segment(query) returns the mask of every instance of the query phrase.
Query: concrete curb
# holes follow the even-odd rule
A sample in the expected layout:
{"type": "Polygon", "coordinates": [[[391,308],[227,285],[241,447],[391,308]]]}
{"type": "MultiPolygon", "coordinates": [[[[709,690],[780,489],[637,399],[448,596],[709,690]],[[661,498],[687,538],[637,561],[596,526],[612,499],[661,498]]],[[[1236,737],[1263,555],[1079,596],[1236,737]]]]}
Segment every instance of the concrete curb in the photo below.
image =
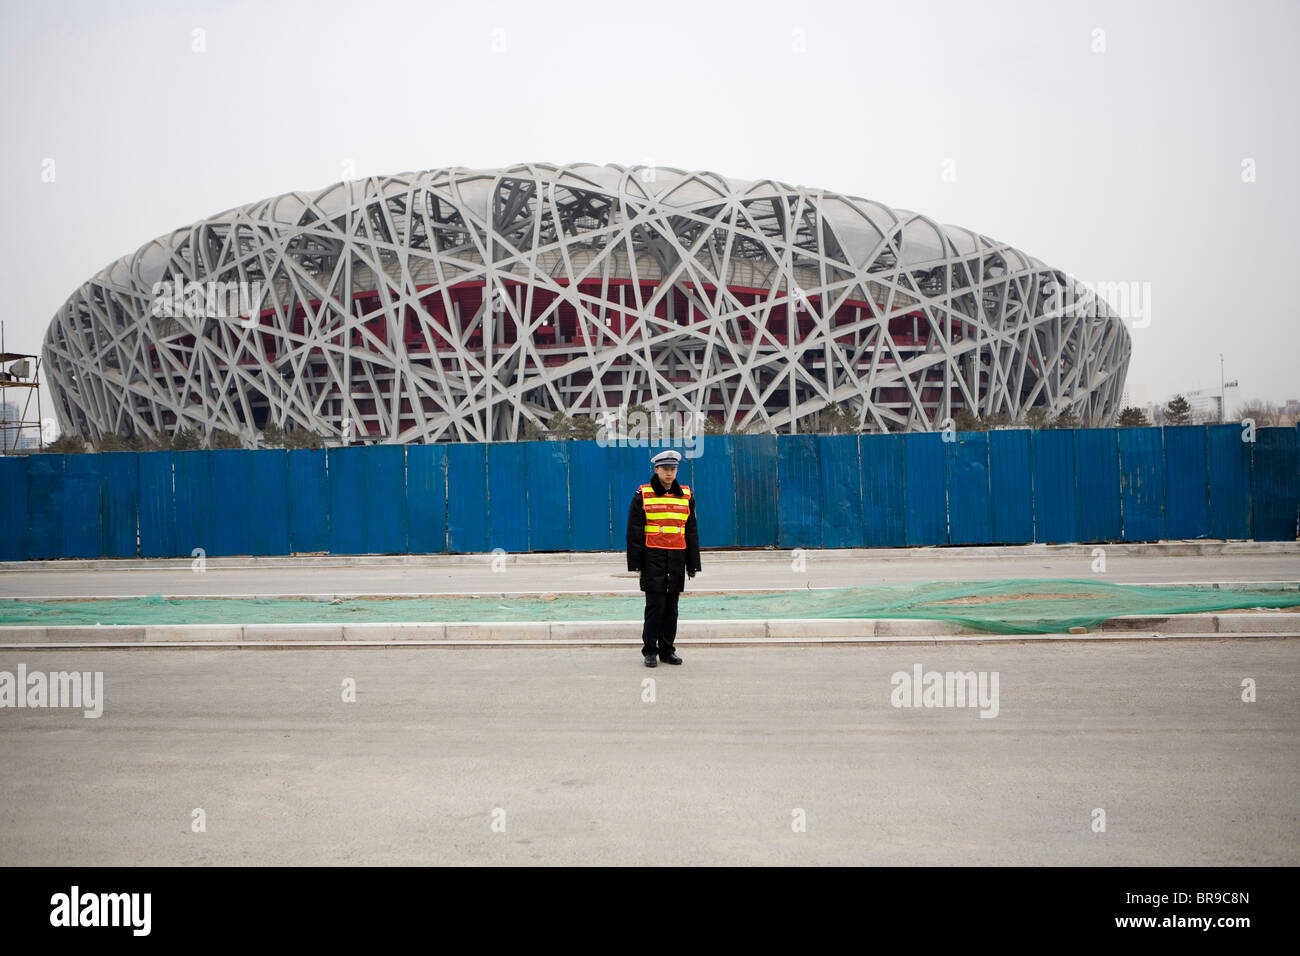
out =
{"type": "MultiPolygon", "coordinates": [[[[201,647],[415,645],[479,646],[596,646],[640,643],[642,620],[617,621],[294,624],[196,625],[0,626],[0,649],[174,646],[201,647]]],[[[960,642],[1126,639],[1300,637],[1300,614],[1263,612],[1115,617],[1103,623],[1098,629],[1080,634],[998,634],[971,630],[949,621],[910,619],[770,619],[681,622],[677,637],[681,644],[834,643],[945,641],[960,642]]]]}
{"type": "MultiPolygon", "coordinates": [[[[259,592],[237,593],[185,593],[157,595],[163,600],[294,600],[318,603],[330,603],[335,600],[370,600],[381,601],[423,599],[427,600],[460,599],[535,599],[550,597],[620,598],[645,596],[638,587],[619,590],[551,590],[534,588],[527,590],[514,591],[382,592],[327,592],[273,593],[259,592]]],[[[122,594],[114,595],[91,594],[50,596],[9,595],[0,597],[0,601],[51,603],[128,600],[141,599],[141,594],[122,594]]],[[[717,597],[735,595],[790,594],[791,587],[779,588],[742,588],[682,591],[682,598],[717,597]]],[[[1260,586],[1292,585],[1291,589],[1300,590],[1300,582],[1259,582],[1260,586]]],[[[1255,587],[1256,581],[1244,584],[1230,583],[1223,587],[1255,587]]],[[[838,589],[831,587],[808,588],[813,591],[838,589]]]]}
{"type": "MultiPolygon", "coordinates": [[[[1142,543],[1040,544],[1013,546],[948,546],[865,549],[802,549],[806,556],[816,555],[818,560],[845,561],[936,559],[986,559],[1002,557],[1091,556],[1093,548],[1104,547],[1109,556],[1204,556],[1254,554],[1300,554],[1300,541],[1248,541],[1198,540],[1142,543]]],[[[613,552],[491,553],[440,555],[316,555],[207,557],[205,561],[208,569],[359,567],[483,567],[501,559],[508,565],[587,564],[601,566],[625,561],[623,551],[613,552]]],[[[190,569],[192,557],[137,559],[67,559],[0,562],[0,571],[166,569],[190,569]]],[[[793,551],[777,549],[704,550],[705,561],[738,562],[791,561],[793,551]]]]}
{"type": "MultiPolygon", "coordinates": [[[[1168,641],[1290,639],[1287,635],[1268,633],[1244,633],[1229,635],[1171,633],[1152,634],[1114,634],[1092,633],[1081,635],[1059,634],[969,636],[965,638],[943,637],[843,638],[744,640],[677,640],[677,648],[780,646],[841,646],[864,645],[895,646],[939,646],[1042,643],[1111,643],[1149,641],[1168,641]]],[[[227,642],[154,642],[147,645],[107,642],[91,645],[72,645],[61,643],[0,644],[0,650],[52,651],[141,649],[160,650],[314,650],[354,648],[499,648],[546,647],[594,648],[619,647],[640,650],[642,642],[638,640],[568,641],[377,641],[265,643],[227,642]]]]}
{"type": "MultiPolygon", "coordinates": [[[[411,592],[314,592],[292,593],[283,592],[215,593],[194,592],[157,595],[164,601],[181,600],[292,600],[331,604],[334,600],[371,600],[375,601],[467,599],[538,599],[550,597],[615,598],[643,597],[644,593],[636,587],[620,590],[554,590],[411,592]]],[[[1112,581],[1108,583],[1129,587],[1166,588],[1194,587],[1228,591],[1266,589],[1277,591],[1300,591],[1300,582],[1292,580],[1241,581],[1144,582],[1140,581],[1112,581]]],[[[693,590],[682,592],[683,600],[741,595],[750,596],[843,590],[851,585],[835,585],[793,589],[788,587],[693,590]]],[[[140,594],[89,594],[85,595],[0,595],[0,602],[53,603],[108,601],[140,599],[140,594]]]]}

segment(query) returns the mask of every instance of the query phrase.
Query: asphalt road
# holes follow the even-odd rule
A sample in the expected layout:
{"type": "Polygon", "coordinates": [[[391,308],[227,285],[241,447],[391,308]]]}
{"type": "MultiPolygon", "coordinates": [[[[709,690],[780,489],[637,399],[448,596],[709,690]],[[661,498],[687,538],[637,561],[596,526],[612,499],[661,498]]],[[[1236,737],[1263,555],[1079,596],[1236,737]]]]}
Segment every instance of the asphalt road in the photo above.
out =
{"type": "Polygon", "coordinates": [[[1300,639],[1111,644],[716,648],[680,646],[685,666],[644,669],[635,649],[548,648],[256,650],[0,651],[0,671],[102,671],[104,713],[97,720],[67,709],[0,709],[0,865],[207,864],[1300,864],[1300,639]],[[976,708],[894,708],[892,673],[926,670],[998,673],[998,716],[983,719],[976,708]],[[1245,678],[1256,681],[1256,702],[1240,699],[1245,678]],[[356,702],[341,699],[347,678],[356,681],[356,702]],[[195,809],[204,813],[205,832],[192,831],[195,809]],[[654,702],[643,701],[646,678],[654,680],[654,702]]]}
{"type": "MultiPolygon", "coordinates": [[[[222,568],[209,563],[201,573],[187,568],[166,569],[145,565],[131,569],[64,570],[60,569],[0,570],[0,597],[142,596],[157,593],[169,596],[322,594],[357,595],[421,595],[477,592],[586,591],[639,593],[635,575],[626,572],[625,558],[619,553],[585,562],[545,564],[503,564],[493,572],[489,557],[477,559],[478,563],[458,566],[413,565],[397,562],[387,566],[247,567],[222,568]]],[[[1104,574],[1093,571],[1095,559],[1088,548],[1078,555],[1036,555],[1009,548],[999,557],[965,557],[953,550],[938,551],[934,557],[882,557],[859,560],[823,557],[816,551],[807,552],[802,567],[793,567],[790,557],[774,555],[760,560],[713,560],[707,551],[701,559],[705,570],[688,583],[688,590],[773,589],[836,587],[932,581],[964,581],[1013,578],[1100,579],[1113,583],[1300,582],[1300,553],[1243,554],[1185,557],[1107,554],[1104,574]]]]}

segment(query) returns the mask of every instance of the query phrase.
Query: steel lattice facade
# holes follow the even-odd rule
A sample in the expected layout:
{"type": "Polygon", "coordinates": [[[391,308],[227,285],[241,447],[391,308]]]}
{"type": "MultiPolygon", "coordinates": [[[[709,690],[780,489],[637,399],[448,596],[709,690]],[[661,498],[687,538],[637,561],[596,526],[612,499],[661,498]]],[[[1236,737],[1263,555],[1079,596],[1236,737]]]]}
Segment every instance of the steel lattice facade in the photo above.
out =
{"type": "Polygon", "coordinates": [[[749,182],[662,168],[531,164],[496,170],[446,169],[358,180],[242,206],[156,240],[98,273],[66,301],[47,330],[43,362],[63,430],[89,437],[224,429],[252,445],[268,423],[372,443],[518,440],[528,422],[543,423],[556,412],[597,415],[633,405],[711,418],[727,430],[798,432],[830,402],[851,408],[866,431],[930,430],[961,408],[1015,418],[1031,406],[1075,411],[1086,424],[1112,424],[1117,413],[1132,346],[1120,317],[1063,273],[989,238],[871,201],[766,180],[749,182]]]}

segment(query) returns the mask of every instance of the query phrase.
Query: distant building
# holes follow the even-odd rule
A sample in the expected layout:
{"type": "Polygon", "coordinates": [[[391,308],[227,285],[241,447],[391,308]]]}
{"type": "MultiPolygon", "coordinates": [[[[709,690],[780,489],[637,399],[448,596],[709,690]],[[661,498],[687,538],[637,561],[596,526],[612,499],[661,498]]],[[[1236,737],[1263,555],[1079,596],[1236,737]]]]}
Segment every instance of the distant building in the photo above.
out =
{"type": "Polygon", "coordinates": [[[1182,393],[1189,405],[1194,416],[1212,415],[1217,419],[1220,415],[1222,410],[1221,405],[1221,394],[1218,390],[1208,389],[1201,389],[1182,393]]]}
{"type": "Polygon", "coordinates": [[[1149,388],[1146,384],[1132,383],[1126,383],[1122,394],[1121,408],[1131,407],[1138,408],[1144,408],[1150,404],[1149,388]]]}
{"type": "Polygon", "coordinates": [[[25,428],[20,426],[22,415],[21,407],[12,401],[5,401],[0,412],[0,451],[7,452],[21,451],[40,447],[39,425],[30,422],[25,428]]]}

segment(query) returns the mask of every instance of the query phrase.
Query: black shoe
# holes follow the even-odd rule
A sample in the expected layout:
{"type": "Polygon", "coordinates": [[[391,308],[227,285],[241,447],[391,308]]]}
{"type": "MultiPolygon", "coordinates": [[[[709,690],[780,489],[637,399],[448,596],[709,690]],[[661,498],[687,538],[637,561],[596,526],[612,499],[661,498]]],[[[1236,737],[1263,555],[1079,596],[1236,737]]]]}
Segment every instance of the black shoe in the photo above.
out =
{"type": "Polygon", "coordinates": [[[660,654],[660,660],[668,664],[679,665],[683,663],[683,659],[675,654],[671,654],[665,655],[660,654]]]}
{"type": "Polygon", "coordinates": [[[656,655],[652,654],[644,655],[645,667],[657,667],[657,662],[656,655]]]}

